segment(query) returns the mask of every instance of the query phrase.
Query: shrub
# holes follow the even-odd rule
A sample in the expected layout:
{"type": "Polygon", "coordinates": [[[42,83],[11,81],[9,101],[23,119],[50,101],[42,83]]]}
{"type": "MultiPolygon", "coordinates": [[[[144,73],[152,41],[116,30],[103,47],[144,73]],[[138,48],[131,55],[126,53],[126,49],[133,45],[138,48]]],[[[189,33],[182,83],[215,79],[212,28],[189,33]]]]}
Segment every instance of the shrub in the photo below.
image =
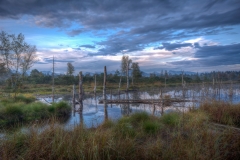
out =
{"type": "Polygon", "coordinates": [[[63,101],[56,103],[53,104],[54,108],[55,106],[56,114],[59,116],[64,115],[62,116],[66,115],[69,115],[71,111],[71,106],[67,103],[63,101]]]}

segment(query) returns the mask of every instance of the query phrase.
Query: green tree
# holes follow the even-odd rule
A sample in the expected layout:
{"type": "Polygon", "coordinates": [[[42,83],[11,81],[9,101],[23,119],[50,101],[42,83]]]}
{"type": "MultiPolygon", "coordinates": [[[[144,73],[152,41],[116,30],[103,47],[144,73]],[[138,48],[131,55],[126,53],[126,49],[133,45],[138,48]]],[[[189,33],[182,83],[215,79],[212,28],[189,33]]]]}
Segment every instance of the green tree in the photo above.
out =
{"type": "Polygon", "coordinates": [[[137,62],[133,62],[131,67],[132,69],[132,85],[133,83],[134,78],[136,80],[142,76],[141,73],[139,66],[137,62]]]}
{"type": "Polygon", "coordinates": [[[73,75],[74,71],[74,67],[69,61],[67,64],[67,75],[73,75]]]}

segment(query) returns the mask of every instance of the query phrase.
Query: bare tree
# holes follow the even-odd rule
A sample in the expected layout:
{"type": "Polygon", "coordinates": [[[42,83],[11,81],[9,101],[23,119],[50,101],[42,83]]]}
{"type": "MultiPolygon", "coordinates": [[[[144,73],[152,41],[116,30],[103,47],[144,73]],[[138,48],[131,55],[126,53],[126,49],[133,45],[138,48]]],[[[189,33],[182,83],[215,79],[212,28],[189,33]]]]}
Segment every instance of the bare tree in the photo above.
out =
{"type": "Polygon", "coordinates": [[[2,57],[2,61],[5,63],[8,73],[10,70],[11,61],[10,54],[11,47],[10,38],[10,34],[9,36],[6,32],[2,31],[0,34],[0,51],[1,55],[0,56],[2,57]]]}
{"type": "Polygon", "coordinates": [[[0,34],[0,60],[1,58],[6,67],[7,73],[11,76],[11,80],[12,86],[16,96],[17,87],[21,84],[24,77],[27,71],[31,68],[33,64],[36,60],[36,47],[30,45],[25,42],[25,38],[23,34],[14,35],[10,35],[3,31],[0,34]]]}
{"type": "Polygon", "coordinates": [[[129,69],[131,62],[132,64],[132,60],[128,58],[130,57],[128,56],[123,55],[122,57],[121,68],[122,74],[126,76],[127,80],[127,91],[129,88],[129,73],[130,67],[129,69]]]}
{"type": "Polygon", "coordinates": [[[26,74],[26,73],[33,65],[37,60],[36,51],[37,51],[36,46],[28,46],[27,50],[26,50],[25,54],[23,54],[21,59],[20,66],[22,72],[22,76],[23,78],[26,74]]]}

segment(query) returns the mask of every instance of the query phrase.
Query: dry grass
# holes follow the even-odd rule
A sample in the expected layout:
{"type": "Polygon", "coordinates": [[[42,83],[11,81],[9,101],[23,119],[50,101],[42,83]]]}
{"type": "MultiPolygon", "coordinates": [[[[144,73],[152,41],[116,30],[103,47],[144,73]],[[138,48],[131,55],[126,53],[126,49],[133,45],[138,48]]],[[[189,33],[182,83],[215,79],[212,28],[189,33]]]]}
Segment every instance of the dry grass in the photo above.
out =
{"type": "Polygon", "coordinates": [[[218,102],[214,101],[211,103],[203,103],[200,107],[200,109],[204,111],[208,114],[209,114],[211,120],[217,123],[220,123],[240,127],[240,104],[231,104],[224,102],[218,102]]]}
{"type": "Polygon", "coordinates": [[[8,137],[0,142],[0,155],[1,159],[87,159],[91,160],[124,159],[206,159],[238,159],[240,155],[240,136],[235,134],[230,130],[219,132],[211,132],[204,123],[208,122],[208,116],[203,111],[195,111],[184,114],[169,114],[159,118],[150,116],[144,113],[139,113],[129,117],[124,117],[116,122],[109,120],[105,121],[102,125],[94,129],[86,129],[82,125],[75,127],[72,131],[65,130],[52,124],[52,126],[40,133],[34,130],[27,134],[16,133],[8,137]],[[178,122],[174,121],[178,118],[178,122]],[[173,123],[168,122],[173,121],[173,123]]]}

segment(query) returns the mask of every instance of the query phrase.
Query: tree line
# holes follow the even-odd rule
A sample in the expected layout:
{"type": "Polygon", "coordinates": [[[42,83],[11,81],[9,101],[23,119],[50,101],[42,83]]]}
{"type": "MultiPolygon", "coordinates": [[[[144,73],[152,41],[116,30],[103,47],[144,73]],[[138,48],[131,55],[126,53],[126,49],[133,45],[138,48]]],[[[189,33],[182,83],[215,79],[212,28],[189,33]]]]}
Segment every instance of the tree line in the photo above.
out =
{"type": "MultiPolygon", "coordinates": [[[[18,88],[22,86],[23,83],[40,84],[52,84],[52,74],[45,74],[35,69],[32,70],[29,75],[27,73],[37,59],[36,52],[36,46],[27,43],[23,34],[9,34],[3,31],[0,34],[0,84],[4,83],[16,93],[18,88]]],[[[130,82],[132,87],[137,83],[150,83],[161,82],[162,84],[179,83],[192,83],[211,82],[234,81],[240,81],[240,72],[238,71],[215,72],[203,73],[185,74],[183,70],[181,74],[172,74],[165,70],[161,70],[160,73],[150,73],[149,76],[143,76],[143,72],[141,71],[138,63],[132,61],[128,55],[123,55],[121,61],[120,68],[116,70],[114,74],[111,73],[107,75],[108,82],[113,83],[118,83],[120,88],[123,83],[127,85],[127,90],[130,86],[130,82]]],[[[78,76],[73,74],[75,70],[73,65],[69,62],[67,65],[66,74],[55,75],[55,84],[60,85],[65,85],[78,84],[78,76]]],[[[93,83],[95,75],[98,83],[103,83],[103,73],[98,73],[94,74],[86,73],[83,77],[84,83],[93,83]]]]}

